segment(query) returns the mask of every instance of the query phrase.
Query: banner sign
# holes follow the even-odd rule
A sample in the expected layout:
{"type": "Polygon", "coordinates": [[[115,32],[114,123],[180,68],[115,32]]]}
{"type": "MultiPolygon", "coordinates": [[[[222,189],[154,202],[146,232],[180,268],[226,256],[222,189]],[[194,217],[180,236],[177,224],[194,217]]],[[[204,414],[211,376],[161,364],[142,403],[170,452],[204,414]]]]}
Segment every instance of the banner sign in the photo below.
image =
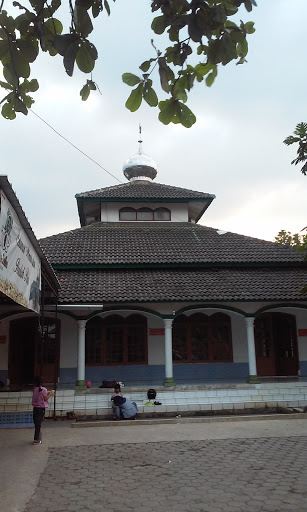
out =
{"type": "Polygon", "coordinates": [[[17,215],[1,189],[0,194],[0,291],[17,303],[25,307],[34,311],[39,312],[40,306],[41,273],[41,265],[40,260],[29,239],[25,231],[21,226],[17,215]]]}
{"type": "Polygon", "coordinates": [[[298,335],[301,336],[307,336],[307,329],[298,329],[298,335]]]}
{"type": "Polygon", "coordinates": [[[165,333],[165,329],[163,328],[149,328],[149,335],[153,336],[154,335],[164,335],[165,333]]]}

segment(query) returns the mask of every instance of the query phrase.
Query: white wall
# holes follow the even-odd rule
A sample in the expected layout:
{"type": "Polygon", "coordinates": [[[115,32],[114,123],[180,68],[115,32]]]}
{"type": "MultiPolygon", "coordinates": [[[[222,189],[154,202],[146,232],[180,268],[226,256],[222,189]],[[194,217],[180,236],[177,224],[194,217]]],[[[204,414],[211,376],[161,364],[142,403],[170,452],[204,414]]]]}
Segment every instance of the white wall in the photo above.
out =
{"type": "Polygon", "coordinates": [[[60,314],[58,317],[61,322],[61,334],[60,357],[60,368],[75,368],[77,365],[78,338],[77,324],[75,320],[65,315],[60,314]]]}
{"type": "Polygon", "coordinates": [[[157,208],[161,207],[168,208],[171,212],[171,222],[188,222],[188,203],[165,203],[139,202],[135,203],[127,202],[114,202],[112,203],[101,203],[101,222],[119,222],[119,210],[124,207],[143,208],[143,207],[152,208],[157,208]]]}

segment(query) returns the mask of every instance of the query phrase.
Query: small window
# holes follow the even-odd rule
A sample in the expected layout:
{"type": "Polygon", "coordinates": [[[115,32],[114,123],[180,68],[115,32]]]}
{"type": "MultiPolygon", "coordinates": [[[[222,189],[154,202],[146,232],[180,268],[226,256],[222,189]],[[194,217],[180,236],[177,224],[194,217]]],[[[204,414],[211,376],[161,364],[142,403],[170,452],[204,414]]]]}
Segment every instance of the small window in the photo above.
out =
{"type": "Polygon", "coordinates": [[[123,207],[119,212],[119,220],[126,221],[135,221],[136,219],[136,210],[130,207],[123,207]]]}
{"type": "Polygon", "coordinates": [[[137,220],[142,221],[153,221],[153,210],[149,209],[151,208],[145,208],[145,207],[137,210],[137,220]]]}
{"type": "Polygon", "coordinates": [[[154,220],[157,221],[170,221],[171,219],[171,213],[169,209],[161,207],[154,210],[154,220]]]}

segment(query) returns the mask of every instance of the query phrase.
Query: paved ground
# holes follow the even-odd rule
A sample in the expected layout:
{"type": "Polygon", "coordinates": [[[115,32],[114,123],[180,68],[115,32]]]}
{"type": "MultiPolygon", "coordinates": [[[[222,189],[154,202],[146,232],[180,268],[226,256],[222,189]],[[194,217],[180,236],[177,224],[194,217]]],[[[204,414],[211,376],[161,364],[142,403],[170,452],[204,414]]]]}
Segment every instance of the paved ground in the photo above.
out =
{"type": "Polygon", "coordinates": [[[32,431],[27,429],[17,430],[0,430],[2,470],[1,487],[4,492],[1,509],[5,512],[103,512],[124,512],[132,510],[136,512],[279,512],[283,511],[307,512],[307,420],[267,420],[260,421],[195,424],[124,426],[120,428],[94,428],[73,429],[64,423],[49,425],[45,421],[44,444],[39,446],[31,446],[32,431]]]}

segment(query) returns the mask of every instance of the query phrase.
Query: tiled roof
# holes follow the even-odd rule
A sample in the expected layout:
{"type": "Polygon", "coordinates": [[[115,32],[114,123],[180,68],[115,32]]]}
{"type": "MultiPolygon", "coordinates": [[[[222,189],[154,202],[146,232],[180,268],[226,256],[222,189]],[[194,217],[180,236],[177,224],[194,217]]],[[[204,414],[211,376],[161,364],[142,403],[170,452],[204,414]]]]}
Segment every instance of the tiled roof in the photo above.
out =
{"type": "Polygon", "coordinates": [[[273,300],[288,301],[305,300],[300,291],[307,281],[307,269],[301,268],[274,268],[212,269],[153,269],[77,270],[56,270],[61,285],[60,298],[60,303],[105,303],[123,302],[202,301],[206,302],[225,301],[264,301],[273,300]]]}
{"type": "Polygon", "coordinates": [[[248,264],[298,263],[302,261],[302,255],[293,248],[279,244],[232,233],[218,234],[216,229],[190,223],[176,222],[141,222],[109,222],[94,224],[39,240],[43,249],[52,265],[154,265],[175,264],[179,265],[196,264],[210,265],[248,264]]]}
{"type": "Polygon", "coordinates": [[[120,200],[129,198],[138,199],[183,199],[192,200],[215,199],[214,195],[182,188],[157,183],[142,181],[136,181],[122,184],[100,189],[77,194],[74,196],[78,199],[94,198],[97,199],[116,199],[120,200]]]}

